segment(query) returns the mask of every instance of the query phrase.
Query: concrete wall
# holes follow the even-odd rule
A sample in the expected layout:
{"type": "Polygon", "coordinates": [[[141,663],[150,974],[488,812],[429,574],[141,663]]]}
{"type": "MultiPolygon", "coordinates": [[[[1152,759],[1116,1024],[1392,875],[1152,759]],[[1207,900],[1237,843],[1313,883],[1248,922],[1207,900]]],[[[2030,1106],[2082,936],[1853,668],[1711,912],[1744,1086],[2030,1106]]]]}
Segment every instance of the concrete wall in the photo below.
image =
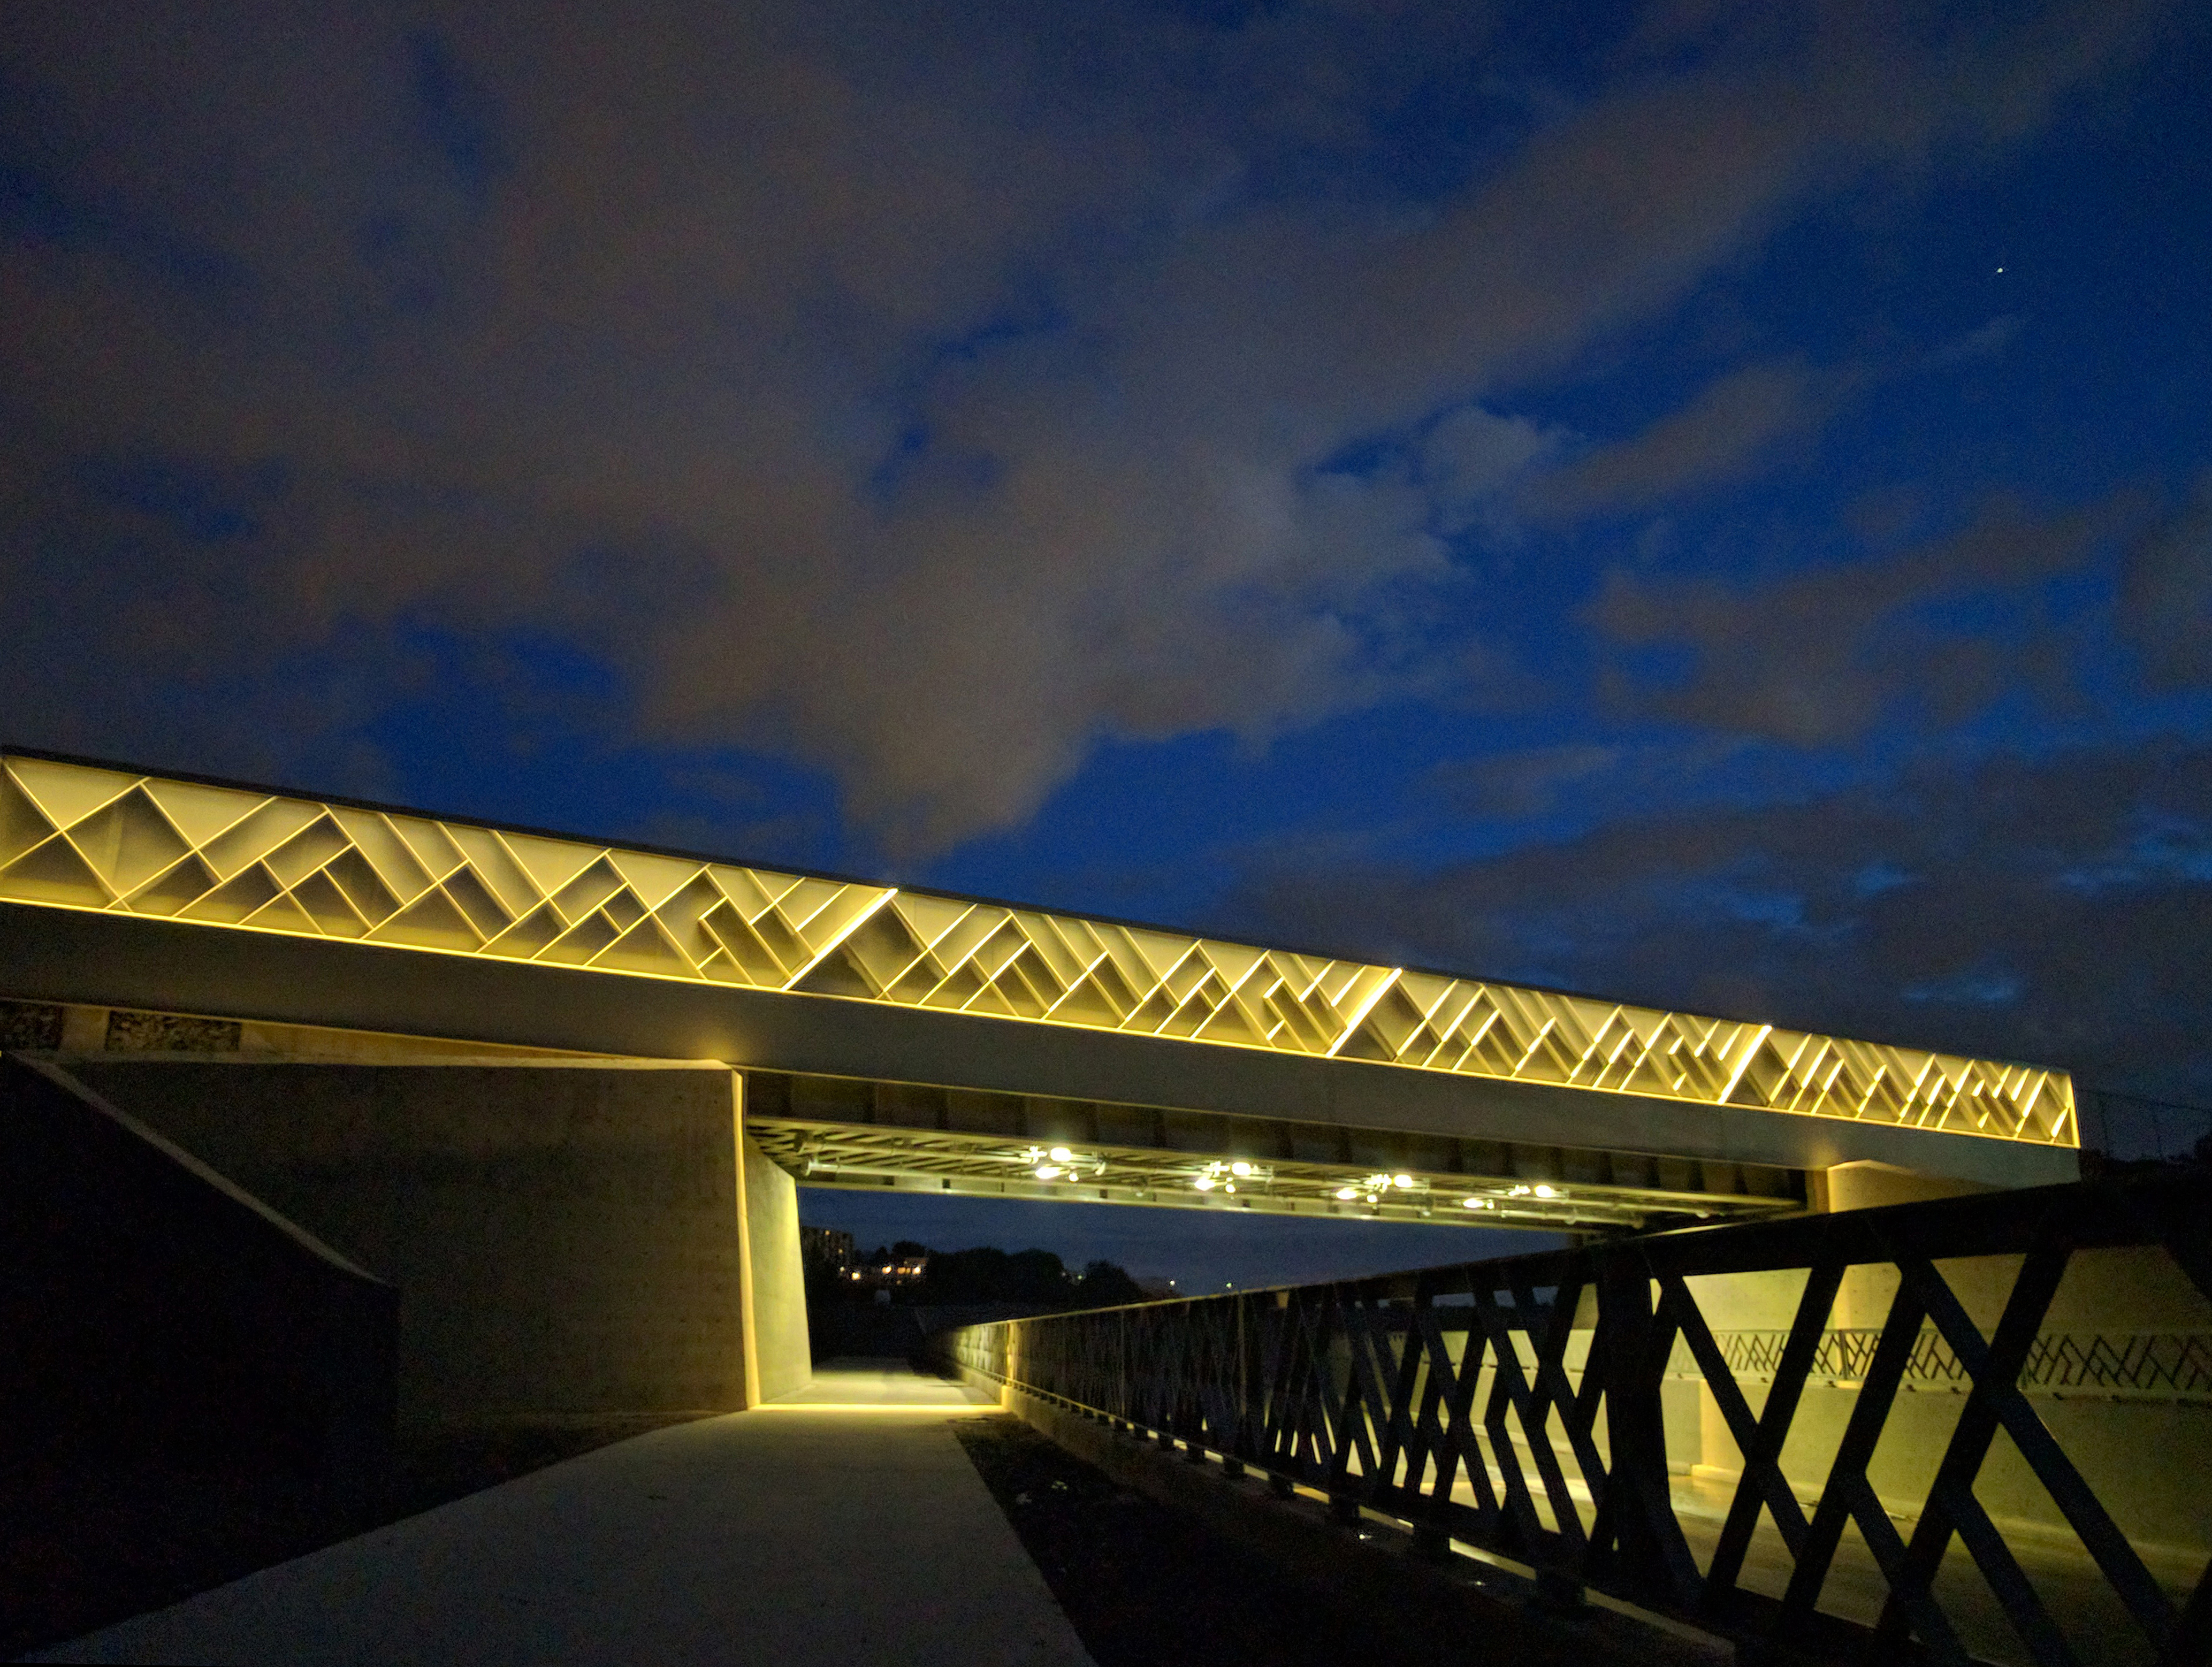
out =
{"type": "Polygon", "coordinates": [[[745,1244],[749,1257],[747,1282],[752,1322],[748,1339],[757,1367],[752,1385],[759,1398],[770,1401],[809,1385],[812,1378],[796,1184],[791,1176],[770,1161],[748,1137],[742,1139],[745,1244]]]}
{"type": "MultiPolygon", "coordinates": [[[[2212,1500],[2203,1455],[2212,1454],[2212,1405],[2152,1390],[2143,1393],[2029,1391],[2030,1405],[2131,1539],[2212,1552],[2212,1500]]],[[[2039,1331],[2044,1334],[2124,1341],[2129,1333],[2212,1331],[2212,1309],[2163,1250],[2139,1248],[2075,1253],[2039,1331]]],[[[1966,1402],[1963,1386],[1908,1382],[1894,1403],[1868,1475],[1887,1507],[1916,1514],[1966,1402]]],[[[1802,1499],[1817,1497],[1858,1396],[1853,1384],[1808,1383],[1782,1456],[1784,1475],[1802,1499]]],[[[1698,1381],[1668,1385],[1669,1463],[1676,1470],[1733,1482],[1742,1458],[1710,1391],[1698,1381]]],[[[1801,1271],[1691,1280],[1700,1309],[1716,1331],[1784,1331],[1790,1325],[1805,1278],[1801,1271]]],[[[1974,1489],[1987,1510],[2007,1525],[2071,1537],[2054,1500],[2002,1431],[1974,1489]]],[[[1993,1332],[2021,1264],[2018,1257],[1991,1257],[1939,1261],[1938,1269],[1984,1336],[1993,1332]]],[[[1893,1265],[1854,1268],[1840,1291],[1829,1323],[1838,1329],[1878,1329],[1900,1282],[1893,1265]]],[[[1741,1385],[1754,1413],[1764,1408],[1768,1386],[1753,1380],[1741,1385]]]]}
{"type": "MultiPolygon", "coordinates": [[[[2212,1501],[2203,1464],[2175,1464],[2174,1456],[2212,1454],[2212,1405],[2151,1391],[2147,1393],[2030,1392],[2031,1405],[2130,1537],[2153,1543],[2212,1550],[2212,1501]]],[[[2166,1252],[2149,1246],[2075,1253],[2039,1328],[2040,1334],[2123,1340],[2130,1333],[2212,1331],[2212,1307],[2166,1252]]],[[[1962,1390],[1910,1380],[1896,1400],[1868,1474],[1878,1494],[1892,1510],[1917,1513],[1966,1402],[1962,1390]]],[[[1806,1282],[1802,1270],[1691,1279],[1688,1284],[1714,1331],[1787,1331],[1806,1282]]],[[[1680,1380],[1667,1386],[1670,1465],[1676,1470],[1733,1482],[1742,1458],[1708,1388],[1680,1380]]],[[[1808,1383],[1782,1458],[1785,1476],[1802,1498],[1817,1497],[1858,1396],[1855,1385],[1808,1383]]],[[[1974,1491],[1991,1514],[2013,1526],[2070,1537],[2055,1503],[2008,1436],[2000,1432],[1974,1491]]],[[[1817,1202],[1837,1211],[1962,1195],[1977,1188],[1873,1162],[1831,1168],[1814,1189],[1817,1202]]],[[[1993,1335],[2022,1264],[2019,1256],[1942,1259],[1936,1266],[1984,1336],[1993,1335]]],[[[1884,1325],[1902,1281],[1893,1264],[1855,1265],[1842,1282],[1827,1324],[1838,1330],[1876,1330],[1884,1325]]],[[[1754,1412],[1764,1408],[1767,1385],[1752,1381],[1741,1385],[1754,1412]]]]}
{"type": "Polygon", "coordinates": [[[171,1479],[294,1473],[311,1483],[336,1528],[356,1523],[380,1498],[392,1432],[397,1304],[393,1290],[52,1066],[0,1055],[0,1471],[15,1477],[58,1461],[137,1478],[149,1462],[171,1479]]]}
{"type": "MultiPolygon", "coordinates": [[[[70,1062],[82,1081],[400,1290],[399,1404],[403,1420],[419,1421],[535,1413],[734,1409],[746,1404],[737,1105],[733,1075],[720,1066],[603,1064],[499,1065],[270,1064],[228,1059],[112,1056],[70,1062]]],[[[776,1182],[764,1174],[755,1184],[775,1216],[776,1182]]],[[[796,1209],[788,1234],[796,1295],[796,1209]]],[[[787,1325],[769,1328],[786,1351],[787,1325]]]]}

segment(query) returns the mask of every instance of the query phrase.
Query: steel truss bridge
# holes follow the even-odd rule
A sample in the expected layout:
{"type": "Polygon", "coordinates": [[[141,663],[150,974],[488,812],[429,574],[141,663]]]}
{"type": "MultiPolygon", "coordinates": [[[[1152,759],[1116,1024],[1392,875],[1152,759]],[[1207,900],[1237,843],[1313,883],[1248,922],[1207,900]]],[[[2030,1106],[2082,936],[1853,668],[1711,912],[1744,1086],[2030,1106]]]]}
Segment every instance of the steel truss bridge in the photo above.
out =
{"type": "Polygon", "coordinates": [[[1768,1215],[1804,1206],[1807,1173],[1859,1159],[2004,1186],[2075,1173],[2080,1131],[2067,1073],[1010,905],[14,749],[0,755],[0,997],[435,1037],[590,1055],[724,1061],[748,1075],[748,1126],[772,1157],[808,1184],[1401,1220],[1607,1229],[1768,1215]]]}

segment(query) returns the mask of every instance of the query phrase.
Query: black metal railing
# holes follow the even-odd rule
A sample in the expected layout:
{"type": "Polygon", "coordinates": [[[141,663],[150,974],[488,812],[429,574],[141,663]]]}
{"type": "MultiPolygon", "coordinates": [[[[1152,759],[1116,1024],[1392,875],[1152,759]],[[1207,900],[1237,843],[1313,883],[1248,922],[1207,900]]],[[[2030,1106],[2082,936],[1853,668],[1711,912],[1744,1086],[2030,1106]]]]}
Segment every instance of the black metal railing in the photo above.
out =
{"type": "MultiPolygon", "coordinates": [[[[1945,1556],[1960,1542],[2013,1636],[1999,1655],[2059,1667],[2087,1658],[2198,1663],[2212,1657],[2212,1574],[2192,1558],[2178,1585],[2168,1547],[2158,1578],[2118,1522],[2130,1502],[2102,1496],[2028,1397],[2078,1383],[2191,1398],[2204,1385],[2208,1338],[2200,1330],[2053,1335],[2044,1325],[2070,1263],[2091,1252],[2163,1250],[2169,1297],[2212,1302],[2212,1182],[2200,1173],[2118,1179],[1646,1237],[1403,1275],[1007,1322],[951,1334],[950,1352],[966,1367],[1063,1405],[1327,1495],[1341,1518],[1366,1508],[1402,1522],[1433,1549],[1455,1541],[1525,1566],[1553,1592],[1591,1588],[1763,1647],[1857,1634],[1878,1660],[1907,1647],[1949,1663],[1993,1652],[1959,1626],[1960,1585],[1945,1556]],[[2049,1603],[2022,1565],[2043,1555],[1977,1491],[1987,1475],[2024,1461],[2117,1622],[2083,1646],[2081,1609],[2049,1603]],[[1898,1508],[1893,1454],[1880,1494],[1869,1469],[1901,1397],[1936,1379],[1957,1388],[1955,1419],[1923,1455],[1906,1508],[1898,1508]],[[1802,1276],[1790,1325],[1778,1331],[1714,1331],[1699,1303],[1778,1273],[1802,1276]],[[1853,1620],[1823,1612],[1823,1591],[1850,1529],[1876,1576],[1877,1608],[1853,1620]],[[1699,1421],[1726,1429],[1733,1464],[1686,1481],[1668,1446],[1694,1441],[1699,1421]],[[1832,1436],[1824,1470],[1808,1481],[1803,1428],[1826,1419],[1832,1436]],[[1808,1385],[1850,1393],[1803,1418],[1808,1385]],[[1694,1520],[1682,1494],[1695,1485],[1719,1492],[1694,1520]],[[1860,1308],[1874,1325],[1836,1325],[1839,1295],[1860,1308]],[[1953,1277],[1994,1325],[1978,1325],[1953,1277]],[[1755,1543],[1762,1582],[1745,1578],[1755,1543]]],[[[2148,1456],[2165,1496],[2212,1494],[2212,1444],[2167,1434],[2172,1450],[2148,1456]]]]}

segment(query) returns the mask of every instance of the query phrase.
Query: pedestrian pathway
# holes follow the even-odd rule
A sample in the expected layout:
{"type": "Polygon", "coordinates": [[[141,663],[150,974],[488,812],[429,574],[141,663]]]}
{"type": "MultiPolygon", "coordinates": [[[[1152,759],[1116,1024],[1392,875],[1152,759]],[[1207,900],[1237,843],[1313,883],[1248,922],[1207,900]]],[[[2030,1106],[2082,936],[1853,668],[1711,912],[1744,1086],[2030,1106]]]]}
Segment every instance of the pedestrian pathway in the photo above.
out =
{"type": "Polygon", "coordinates": [[[833,1361],[800,1394],[760,1409],[666,1428],[562,1463],[31,1657],[35,1661],[348,1667],[404,1661],[583,1667],[590,1664],[860,1667],[889,1661],[923,1667],[1087,1667],[1090,1659],[951,1430],[949,1420],[979,1409],[974,1391],[914,1373],[901,1361],[833,1361]]]}

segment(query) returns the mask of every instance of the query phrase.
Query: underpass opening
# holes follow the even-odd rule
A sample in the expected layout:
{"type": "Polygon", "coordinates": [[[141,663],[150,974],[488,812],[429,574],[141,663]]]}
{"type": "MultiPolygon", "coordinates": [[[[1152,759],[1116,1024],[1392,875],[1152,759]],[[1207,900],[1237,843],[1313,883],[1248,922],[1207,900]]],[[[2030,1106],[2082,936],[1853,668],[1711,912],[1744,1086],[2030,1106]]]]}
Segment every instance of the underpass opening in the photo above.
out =
{"type": "Polygon", "coordinates": [[[1458,1137],[1164,1107],[974,1091],[921,1084],[757,1070],[747,1072],[747,1129],[762,1150],[803,1186],[952,1197],[1113,1204],[1304,1218],[1596,1233],[1636,1232],[1704,1221],[1749,1220],[1803,1210],[1808,1199],[1805,1173],[1777,1166],[1613,1149],[1458,1137]]]}

